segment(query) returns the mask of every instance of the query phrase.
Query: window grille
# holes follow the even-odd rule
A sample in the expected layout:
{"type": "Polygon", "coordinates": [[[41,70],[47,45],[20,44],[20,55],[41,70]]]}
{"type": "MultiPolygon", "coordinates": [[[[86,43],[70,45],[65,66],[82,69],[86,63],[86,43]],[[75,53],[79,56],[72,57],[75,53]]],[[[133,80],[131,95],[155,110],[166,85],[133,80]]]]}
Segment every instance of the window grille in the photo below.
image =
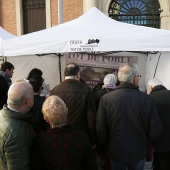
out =
{"type": "Polygon", "coordinates": [[[132,24],[145,26],[157,28],[160,28],[160,6],[158,1],[156,0],[112,0],[110,4],[108,14],[109,12],[109,17],[118,21],[120,21],[126,23],[132,24]]]}

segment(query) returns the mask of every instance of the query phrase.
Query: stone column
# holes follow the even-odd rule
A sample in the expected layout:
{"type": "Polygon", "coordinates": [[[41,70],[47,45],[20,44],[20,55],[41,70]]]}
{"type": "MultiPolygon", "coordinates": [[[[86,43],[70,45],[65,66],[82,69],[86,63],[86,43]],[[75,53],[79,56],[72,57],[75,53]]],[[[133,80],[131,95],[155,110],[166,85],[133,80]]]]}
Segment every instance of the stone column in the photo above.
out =
{"type": "Polygon", "coordinates": [[[165,29],[170,30],[170,10],[169,9],[170,5],[170,1],[169,0],[165,1],[163,0],[159,0],[160,6],[160,10],[159,8],[160,14],[160,27],[161,29],[165,29]]]}
{"type": "Polygon", "coordinates": [[[98,0],[83,0],[83,11],[84,13],[93,7],[96,7],[97,9],[98,5],[98,0]]]}
{"type": "Polygon", "coordinates": [[[16,27],[17,31],[16,29],[17,33],[16,31],[17,36],[19,36],[23,34],[23,14],[22,5],[22,1],[20,0],[16,0],[16,27]]]}
{"type": "Polygon", "coordinates": [[[51,0],[46,0],[46,28],[52,27],[51,26],[51,0]]]}

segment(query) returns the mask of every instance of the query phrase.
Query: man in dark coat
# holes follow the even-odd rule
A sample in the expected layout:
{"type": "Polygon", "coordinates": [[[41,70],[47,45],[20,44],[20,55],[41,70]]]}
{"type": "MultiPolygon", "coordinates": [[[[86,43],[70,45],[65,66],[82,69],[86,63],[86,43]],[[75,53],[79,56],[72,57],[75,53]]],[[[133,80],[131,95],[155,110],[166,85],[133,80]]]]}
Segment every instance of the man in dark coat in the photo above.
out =
{"type": "Polygon", "coordinates": [[[95,121],[96,117],[95,113],[96,111],[94,99],[93,95],[91,91],[90,87],[84,84],[79,81],[80,77],[80,69],[78,65],[74,63],[70,63],[66,66],[65,71],[65,78],[60,84],[56,86],[51,90],[50,95],[56,95],[60,97],[66,104],[68,108],[68,122],[73,128],[73,129],[82,131],[88,134],[89,137],[93,145],[97,144],[96,143],[96,126],[95,121]]]}
{"type": "Polygon", "coordinates": [[[102,143],[106,145],[108,154],[110,161],[112,170],[144,170],[145,160],[147,152],[148,141],[153,141],[157,139],[161,134],[162,126],[159,116],[157,112],[156,107],[149,96],[138,89],[138,85],[140,77],[137,66],[135,63],[121,65],[118,72],[118,78],[121,84],[117,88],[111,92],[107,94],[102,97],[99,106],[97,116],[97,131],[100,139],[102,143]]]}
{"type": "Polygon", "coordinates": [[[8,90],[10,86],[12,83],[11,79],[13,74],[14,67],[13,64],[12,64],[9,62],[4,62],[1,64],[0,73],[0,109],[2,109],[4,104],[8,103],[7,102],[7,96],[8,90]]]}
{"type": "Polygon", "coordinates": [[[150,94],[151,97],[154,101],[157,107],[158,112],[163,126],[162,134],[161,135],[153,144],[154,149],[155,149],[153,161],[153,169],[156,170],[170,170],[170,91],[165,88],[160,80],[155,78],[156,79],[153,79],[148,82],[150,94]]]}
{"type": "Polygon", "coordinates": [[[8,103],[7,102],[7,95],[9,87],[7,82],[5,78],[4,77],[0,75],[0,109],[2,109],[4,104],[8,103]]]}

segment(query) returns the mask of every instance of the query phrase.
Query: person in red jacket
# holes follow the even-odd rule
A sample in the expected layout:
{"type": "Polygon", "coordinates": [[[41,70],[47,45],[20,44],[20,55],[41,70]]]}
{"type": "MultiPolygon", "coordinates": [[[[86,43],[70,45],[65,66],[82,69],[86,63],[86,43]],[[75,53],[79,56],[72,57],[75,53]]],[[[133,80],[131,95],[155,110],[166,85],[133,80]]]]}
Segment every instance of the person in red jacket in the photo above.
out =
{"type": "Polygon", "coordinates": [[[88,137],[86,133],[80,131],[74,130],[72,128],[68,123],[67,125],[67,120],[68,110],[64,101],[57,96],[54,95],[47,97],[42,107],[44,118],[50,125],[49,129],[43,132],[40,132],[36,137],[34,141],[33,148],[33,169],[38,170],[93,170],[97,170],[96,158],[90,142],[88,137]]]}

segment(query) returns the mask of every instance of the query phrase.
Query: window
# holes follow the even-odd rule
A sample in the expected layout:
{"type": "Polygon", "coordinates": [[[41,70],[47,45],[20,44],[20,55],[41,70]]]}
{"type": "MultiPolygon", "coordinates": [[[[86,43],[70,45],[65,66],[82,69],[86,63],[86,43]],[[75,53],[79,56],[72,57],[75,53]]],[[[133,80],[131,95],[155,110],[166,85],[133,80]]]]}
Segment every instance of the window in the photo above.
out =
{"type": "Polygon", "coordinates": [[[122,22],[131,24],[140,25],[157,28],[160,28],[160,6],[158,1],[156,0],[112,0],[109,7],[109,17],[111,17],[111,18],[122,22]]]}
{"type": "Polygon", "coordinates": [[[25,34],[41,30],[46,28],[46,11],[45,0],[23,0],[23,20],[24,34],[25,34]]]}

